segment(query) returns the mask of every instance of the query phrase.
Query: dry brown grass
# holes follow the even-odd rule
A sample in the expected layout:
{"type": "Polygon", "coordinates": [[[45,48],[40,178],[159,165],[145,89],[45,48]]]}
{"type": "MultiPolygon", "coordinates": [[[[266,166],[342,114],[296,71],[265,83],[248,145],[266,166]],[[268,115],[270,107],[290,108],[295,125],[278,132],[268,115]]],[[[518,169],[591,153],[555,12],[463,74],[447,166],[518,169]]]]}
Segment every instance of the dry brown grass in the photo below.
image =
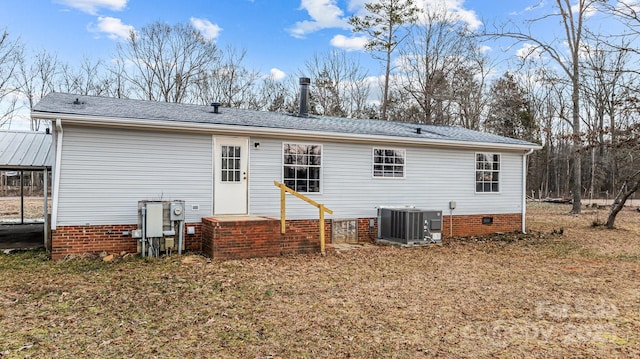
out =
{"type": "MultiPolygon", "coordinates": [[[[0,197],[0,221],[10,219],[20,219],[21,204],[19,197],[0,197]]],[[[24,197],[24,219],[38,219],[44,217],[44,201],[43,197],[24,197]]],[[[51,203],[51,199],[49,199],[48,206],[50,210],[51,203]]]]}
{"type": "Polygon", "coordinates": [[[605,212],[589,212],[579,216],[569,215],[567,206],[532,204],[529,211],[530,236],[499,236],[491,240],[445,240],[445,245],[410,249],[372,246],[349,252],[223,262],[193,256],[146,260],[131,258],[108,263],[95,260],[45,261],[42,253],[0,255],[0,357],[231,357],[251,358],[296,357],[449,357],[640,357],[640,289],[637,282],[640,269],[640,214],[627,209],[620,215],[619,229],[608,231],[590,226],[595,219],[604,220],[605,212]],[[562,229],[563,235],[550,235],[562,229]]]}

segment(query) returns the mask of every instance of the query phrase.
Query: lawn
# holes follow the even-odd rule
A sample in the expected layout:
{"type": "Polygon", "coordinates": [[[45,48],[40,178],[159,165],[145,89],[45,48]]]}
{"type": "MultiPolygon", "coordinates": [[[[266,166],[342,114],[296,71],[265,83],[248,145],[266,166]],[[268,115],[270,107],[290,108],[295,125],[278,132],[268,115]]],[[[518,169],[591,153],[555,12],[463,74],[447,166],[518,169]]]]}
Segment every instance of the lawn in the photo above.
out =
{"type": "Polygon", "coordinates": [[[442,246],[403,249],[370,245],[353,251],[313,255],[229,261],[210,260],[196,255],[145,260],[133,256],[111,262],[84,259],[50,262],[42,252],[0,255],[0,358],[25,357],[238,357],[242,358],[341,357],[426,357],[640,357],[640,213],[627,208],[619,217],[617,229],[610,231],[591,225],[606,218],[606,212],[588,209],[581,216],[570,215],[566,205],[530,204],[528,220],[530,234],[466,239],[445,239],[442,246]]]}

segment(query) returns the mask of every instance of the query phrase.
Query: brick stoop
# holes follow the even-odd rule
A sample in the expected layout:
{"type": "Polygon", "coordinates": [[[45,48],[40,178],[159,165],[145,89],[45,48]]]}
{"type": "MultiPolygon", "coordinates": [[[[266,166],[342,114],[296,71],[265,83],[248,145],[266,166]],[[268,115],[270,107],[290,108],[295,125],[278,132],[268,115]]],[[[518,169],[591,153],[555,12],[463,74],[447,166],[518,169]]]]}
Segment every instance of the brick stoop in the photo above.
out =
{"type": "MultiPolygon", "coordinates": [[[[280,221],[277,219],[261,217],[211,217],[203,218],[203,226],[202,249],[204,254],[217,259],[233,259],[290,255],[319,252],[320,248],[317,220],[287,220],[286,234],[280,234],[280,221]]],[[[330,242],[330,235],[326,235],[326,240],[330,242]]]]}

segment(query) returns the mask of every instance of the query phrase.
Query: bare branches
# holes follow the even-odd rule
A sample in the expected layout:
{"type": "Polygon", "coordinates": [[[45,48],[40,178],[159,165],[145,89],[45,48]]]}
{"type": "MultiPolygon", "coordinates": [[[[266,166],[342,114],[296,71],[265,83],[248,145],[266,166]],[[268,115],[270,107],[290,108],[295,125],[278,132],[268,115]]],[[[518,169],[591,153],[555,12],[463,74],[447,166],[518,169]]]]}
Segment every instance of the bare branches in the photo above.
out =
{"type": "Polygon", "coordinates": [[[15,40],[11,39],[7,30],[0,33],[0,128],[10,121],[13,114],[16,109],[17,103],[17,99],[15,95],[17,88],[14,82],[16,69],[17,69],[23,54],[23,47],[19,40],[15,40]]]}
{"type": "Polygon", "coordinates": [[[478,129],[483,105],[484,80],[488,71],[486,58],[480,53],[478,41],[467,31],[466,26],[460,22],[458,17],[443,7],[430,7],[423,12],[421,18],[412,28],[410,39],[400,51],[400,64],[398,80],[402,91],[406,92],[420,111],[416,115],[404,120],[432,124],[455,124],[478,129]]]}
{"type": "Polygon", "coordinates": [[[126,77],[140,97],[152,100],[171,102],[184,102],[187,98],[189,88],[196,79],[204,75],[218,56],[216,45],[208,40],[190,24],[180,24],[172,26],[160,22],[156,22],[148,26],[142,28],[139,33],[132,31],[126,43],[118,46],[118,53],[121,61],[130,65],[134,70],[126,72],[126,77]]]}
{"type": "Polygon", "coordinates": [[[322,55],[315,54],[312,59],[306,62],[306,73],[315,81],[311,89],[311,99],[314,112],[321,115],[359,118],[365,114],[367,97],[369,93],[369,86],[367,82],[367,72],[363,70],[356,58],[348,55],[343,51],[336,50],[322,55]]]}

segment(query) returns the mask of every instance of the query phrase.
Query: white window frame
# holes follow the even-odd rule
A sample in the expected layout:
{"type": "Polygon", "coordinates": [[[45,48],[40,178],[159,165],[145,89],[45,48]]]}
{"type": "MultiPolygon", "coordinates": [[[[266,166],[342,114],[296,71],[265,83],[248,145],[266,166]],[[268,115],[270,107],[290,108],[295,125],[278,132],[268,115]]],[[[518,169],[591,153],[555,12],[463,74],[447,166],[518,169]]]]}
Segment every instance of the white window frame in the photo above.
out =
{"type": "Polygon", "coordinates": [[[490,152],[476,152],[474,155],[474,185],[476,194],[496,194],[501,192],[502,183],[502,156],[500,153],[490,152]],[[483,160],[479,162],[479,156],[483,156],[483,160]],[[482,185],[482,190],[478,190],[478,185],[482,185]],[[497,179],[494,181],[494,174],[497,174],[497,179]],[[494,185],[497,186],[497,190],[493,190],[494,185]],[[484,190],[488,184],[489,190],[484,190]],[[494,157],[497,156],[497,161],[494,157]]]}
{"type": "MultiPolygon", "coordinates": [[[[371,170],[371,174],[372,178],[377,179],[382,179],[386,180],[393,179],[406,179],[407,161],[406,149],[402,148],[385,147],[379,146],[381,147],[373,147],[371,152],[372,156],[371,159],[372,163],[371,170]],[[386,176],[383,171],[381,175],[376,175],[376,171],[375,168],[377,164],[375,160],[376,158],[376,150],[390,151],[399,152],[402,154],[403,163],[401,164],[402,168],[402,176],[386,176]]],[[[400,166],[396,163],[393,163],[392,166],[400,166]]]]}
{"type": "MultiPolygon", "coordinates": [[[[323,189],[323,165],[324,149],[322,144],[318,143],[296,142],[282,142],[281,157],[281,177],[282,181],[286,186],[288,181],[285,177],[285,166],[300,167],[305,167],[310,168],[310,165],[290,165],[285,163],[285,145],[304,146],[318,146],[320,149],[320,164],[314,167],[319,168],[319,177],[318,179],[319,183],[318,187],[318,191],[308,192],[310,191],[299,191],[296,187],[298,186],[289,187],[297,192],[311,195],[316,194],[321,194],[323,189]]],[[[308,176],[306,180],[309,180],[308,176]]]]}

